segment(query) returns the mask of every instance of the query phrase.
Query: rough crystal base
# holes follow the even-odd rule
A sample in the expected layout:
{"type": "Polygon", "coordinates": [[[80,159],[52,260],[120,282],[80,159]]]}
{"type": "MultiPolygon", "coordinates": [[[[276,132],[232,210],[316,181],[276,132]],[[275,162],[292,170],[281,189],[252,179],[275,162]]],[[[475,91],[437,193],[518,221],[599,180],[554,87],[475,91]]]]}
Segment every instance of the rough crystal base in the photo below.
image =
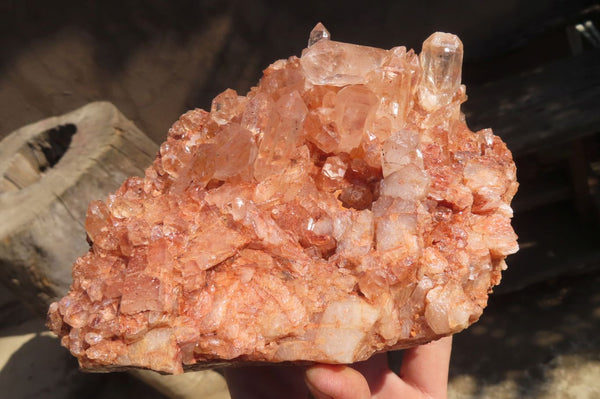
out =
{"type": "Polygon", "coordinates": [[[320,23],[310,35],[309,46],[300,57],[277,61],[266,69],[260,83],[244,97],[229,89],[215,98],[210,111],[190,110],[174,124],[153,165],[146,170],[145,178],[130,178],[108,200],[90,203],[86,226],[92,249],[74,264],[72,292],[50,307],[48,323],[85,368],[97,371],[138,366],[172,374],[207,365],[241,361],[349,363],[364,360],[376,352],[421,344],[462,330],[480,317],[491,288],[499,282],[506,255],[517,252],[516,236],[510,224],[510,202],[517,189],[515,164],[505,144],[488,129],[471,133],[459,108],[467,96],[460,80],[463,47],[457,36],[437,32],[425,41],[420,56],[402,47],[385,50],[334,41],[320,23]]]}

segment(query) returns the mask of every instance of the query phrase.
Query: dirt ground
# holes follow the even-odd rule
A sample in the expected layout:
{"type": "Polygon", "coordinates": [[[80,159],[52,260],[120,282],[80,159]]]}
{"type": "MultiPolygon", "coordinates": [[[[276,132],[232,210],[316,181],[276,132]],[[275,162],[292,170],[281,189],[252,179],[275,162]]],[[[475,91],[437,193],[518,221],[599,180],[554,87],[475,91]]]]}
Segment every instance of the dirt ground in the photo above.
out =
{"type": "Polygon", "coordinates": [[[450,378],[450,398],[600,398],[600,336],[597,331],[600,324],[600,272],[574,276],[561,276],[510,294],[492,295],[489,304],[480,321],[467,330],[455,336],[450,378]]]}
{"type": "MultiPolygon", "coordinates": [[[[62,0],[49,4],[40,1],[0,2],[0,139],[23,125],[72,110],[94,100],[109,100],[156,142],[162,142],[170,125],[186,110],[195,107],[209,108],[211,99],[229,86],[244,94],[271,61],[299,53],[312,26],[320,19],[337,39],[388,48],[402,43],[415,48],[435,29],[459,33],[465,45],[466,59],[463,79],[467,85],[480,83],[542,63],[550,54],[566,53],[566,40],[544,45],[553,51],[526,56],[517,48],[549,25],[572,20],[575,12],[594,1],[499,1],[480,3],[464,0],[456,2],[386,2],[366,10],[361,2],[336,2],[306,1],[303,6],[267,0],[253,2],[231,1],[131,2],[106,1],[95,4],[62,0]]],[[[558,205],[516,216],[515,223],[524,249],[509,261],[510,268],[480,321],[470,329],[456,336],[451,367],[450,398],[600,398],[600,260],[596,257],[598,240],[597,230],[582,230],[566,200],[558,205]]],[[[0,288],[0,391],[9,398],[161,398],[166,397],[128,374],[81,374],[75,361],[13,295],[0,288]]]]}

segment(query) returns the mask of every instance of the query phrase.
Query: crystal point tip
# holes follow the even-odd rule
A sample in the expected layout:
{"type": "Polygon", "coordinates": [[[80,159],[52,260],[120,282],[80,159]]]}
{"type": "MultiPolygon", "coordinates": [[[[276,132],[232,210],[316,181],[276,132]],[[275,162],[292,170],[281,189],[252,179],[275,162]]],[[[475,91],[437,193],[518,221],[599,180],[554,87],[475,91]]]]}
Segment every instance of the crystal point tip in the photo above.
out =
{"type": "Polygon", "coordinates": [[[435,32],[427,38],[423,44],[423,48],[425,51],[428,47],[439,48],[443,48],[447,51],[452,52],[463,52],[463,45],[460,39],[456,35],[449,33],[439,32],[435,32]]]}
{"type": "Polygon", "coordinates": [[[330,34],[329,32],[321,22],[320,22],[315,25],[315,26],[310,33],[308,43],[308,47],[312,46],[313,45],[317,42],[321,40],[325,40],[330,39],[330,34]]]}

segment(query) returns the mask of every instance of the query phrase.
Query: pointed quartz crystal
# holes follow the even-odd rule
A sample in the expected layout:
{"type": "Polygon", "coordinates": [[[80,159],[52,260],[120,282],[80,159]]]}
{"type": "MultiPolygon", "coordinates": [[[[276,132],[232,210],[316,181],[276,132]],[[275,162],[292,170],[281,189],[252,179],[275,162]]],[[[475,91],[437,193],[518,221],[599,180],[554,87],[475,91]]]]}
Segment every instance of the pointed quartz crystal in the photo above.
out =
{"type": "MultiPolygon", "coordinates": [[[[415,84],[417,80],[419,71],[417,57],[412,50],[407,54],[406,47],[402,46],[391,49],[389,57],[382,66],[371,73],[368,78],[368,86],[372,87],[375,93],[379,96],[380,105],[377,111],[377,118],[380,122],[383,118],[387,118],[391,123],[393,129],[398,130],[402,128],[406,120],[410,107],[415,84]]],[[[379,134],[375,133],[380,139],[385,138],[379,134]]]]}
{"type": "Polygon", "coordinates": [[[310,47],[320,40],[326,40],[330,39],[330,34],[323,24],[319,22],[313,29],[310,33],[308,43],[308,47],[310,47]]]}
{"type": "MultiPolygon", "coordinates": [[[[326,85],[341,86],[364,83],[366,77],[368,73],[382,65],[388,55],[387,51],[377,48],[346,43],[329,40],[318,40],[302,52],[300,61],[307,80],[316,85],[326,85]]],[[[318,37],[319,25],[311,33],[311,39],[318,37]]],[[[330,34],[326,30],[320,38],[325,39],[324,33],[330,34]]]]}
{"type": "Polygon", "coordinates": [[[419,101],[422,107],[428,111],[432,111],[449,104],[460,86],[461,79],[463,52],[463,47],[462,43],[458,37],[448,33],[436,32],[429,37],[423,44],[422,51],[420,56],[423,73],[418,92],[419,101]]]}

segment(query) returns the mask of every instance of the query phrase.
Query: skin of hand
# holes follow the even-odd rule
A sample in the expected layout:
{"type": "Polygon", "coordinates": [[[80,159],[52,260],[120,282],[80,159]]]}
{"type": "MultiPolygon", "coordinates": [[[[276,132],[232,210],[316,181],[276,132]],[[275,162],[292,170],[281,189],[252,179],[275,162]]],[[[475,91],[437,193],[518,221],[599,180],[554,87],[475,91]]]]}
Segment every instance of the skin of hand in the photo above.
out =
{"type": "Polygon", "coordinates": [[[308,367],[292,366],[268,366],[232,368],[224,371],[232,399],[274,398],[305,399],[309,397],[309,392],[317,399],[365,399],[370,398],[385,399],[389,398],[418,399],[446,398],[450,355],[453,337],[446,337],[428,344],[405,350],[399,376],[389,369],[386,353],[377,354],[366,361],[348,365],[330,365],[320,364],[308,367]]]}

